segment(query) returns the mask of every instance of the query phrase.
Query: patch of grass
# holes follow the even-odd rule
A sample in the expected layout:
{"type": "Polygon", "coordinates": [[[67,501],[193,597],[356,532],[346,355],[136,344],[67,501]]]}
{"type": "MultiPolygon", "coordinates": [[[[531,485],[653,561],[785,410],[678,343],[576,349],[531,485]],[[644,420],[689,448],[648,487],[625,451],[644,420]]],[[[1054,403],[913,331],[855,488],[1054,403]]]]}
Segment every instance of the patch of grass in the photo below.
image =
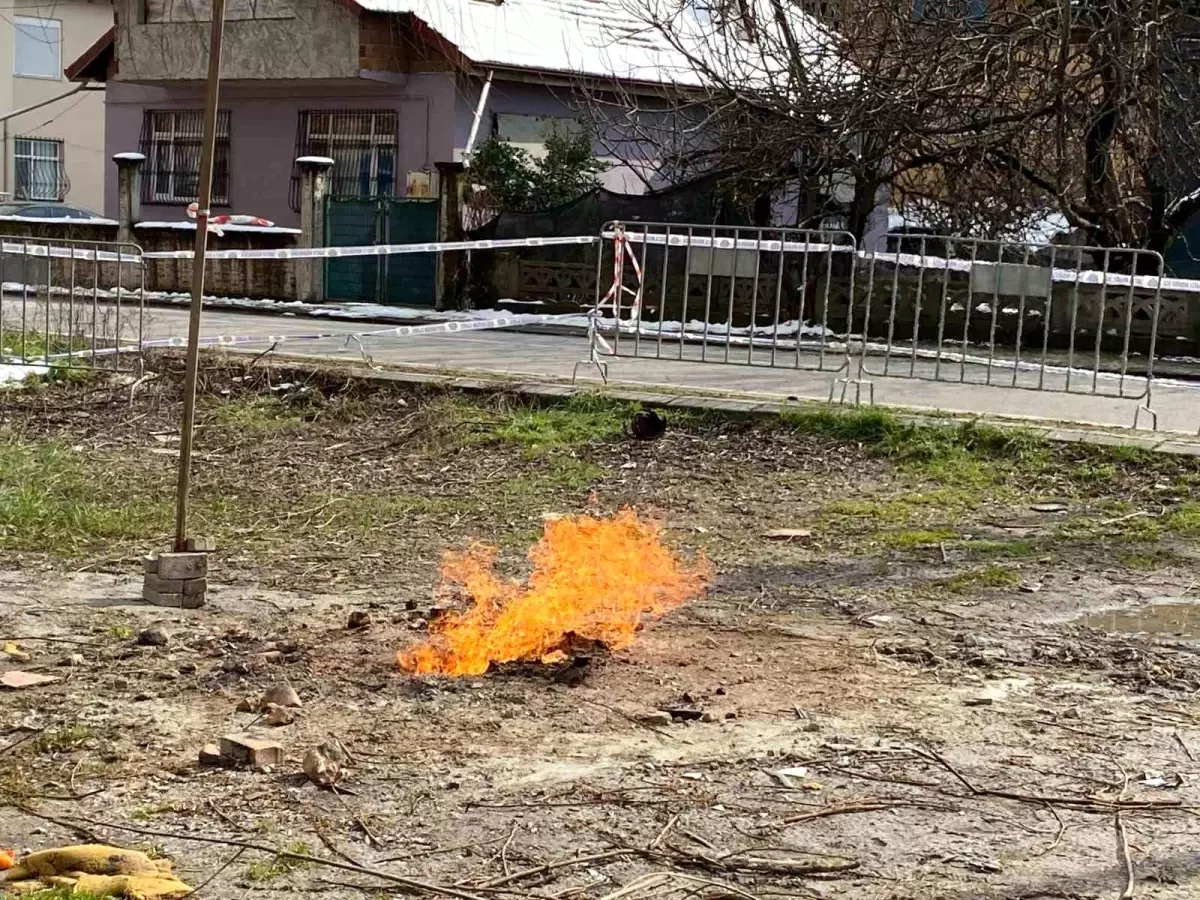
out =
{"type": "Polygon", "coordinates": [[[61,752],[67,752],[76,749],[86,742],[91,733],[89,727],[85,724],[76,722],[45,731],[32,741],[32,747],[35,753],[42,754],[61,752]]]}
{"type": "Polygon", "coordinates": [[[1170,510],[1162,519],[1162,527],[1169,531],[1188,536],[1200,535],[1200,503],[1192,502],[1185,502],[1170,510]]]}
{"type": "Polygon", "coordinates": [[[130,626],[121,624],[108,625],[105,631],[105,636],[113,640],[127,640],[133,637],[134,633],[134,629],[130,626]]]}
{"type": "Polygon", "coordinates": [[[937,545],[943,542],[957,538],[957,532],[947,528],[928,530],[907,530],[878,533],[876,537],[882,545],[891,549],[914,549],[920,547],[937,545]]]}
{"type": "Polygon", "coordinates": [[[624,433],[629,419],[638,410],[638,406],[593,395],[583,394],[573,396],[560,403],[542,407],[519,407],[508,413],[502,421],[491,430],[490,437],[522,446],[533,452],[580,447],[611,439],[624,433]]]}
{"type": "Polygon", "coordinates": [[[0,333],[0,361],[30,361],[45,360],[46,356],[87,349],[91,346],[90,339],[77,334],[69,342],[65,335],[49,334],[40,331],[3,329],[0,333]]]}
{"type": "Polygon", "coordinates": [[[29,445],[10,435],[0,434],[0,549],[72,551],[85,544],[100,540],[141,539],[167,531],[171,521],[171,506],[169,502],[122,496],[119,485],[111,477],[101,477],[94,465],[79,452],[59,441],[29,445]]]}
{"type": "MultiPolygon", "coordinates": [[[[307,864],[303,862],[281,855],[267,860],[256,861],[247,868],[245,875],[248,881],[260,883],[272,881],[307,864]]],[[[311,853],[309,846],[304,841],[297,841],[287,847],[285,852],[307,855],[311,853]]]]}
{"type": "Polygon", "coordinates": [[[305,421],[304,411],[276,396],[251,395],[233,398],[207,407],[207,423],[236,430],[264,430],[297,427],[305,421]]]}
{"type": "Polygon", "coordinates": [[[187,805],[170,801],[164,801],[137,807],[131,813],[133,818],[140,821],[148,821],[165,814],[184,811],[188,809],[187,805]]]}
{"type": "Polygon", "coordinates": [[[841,500],[826,505],[820,511],[820,515],[825,518],[844,519],[869,519],[877,522],[891,524],[901,524],[910,520],[914,513],[912,505],[899,500],[841,500]]]}
{"type": "Polygon", "coordinates": [[[1170,551],[1155,547],[1151,548],[1118,552],[1115,556],[1117,562],[1129,569],[1136,571],[1150,571],[1177,561],[1178,557],[1170,551]]]}
{"type": "Polygon", "coordinates": [[[1043,468],[1050,455],[1047,442],[1033,433],[1019,429],[1002,429],[974,422],[966,422],[956,426],[919,424],[905,421],[885,410],[870,408],[847,411],[824,410],[784,411],[780,416],[784,424],[796,431],[841,442],[857,443],[878,454],[894,460],[902,469],[929,480],[957,487],[989,485],[999,480],[998,467],[984,464],[1001,461],[1020,462],[1027,470],[1043,468]]]}
{"type": "Polygon", "coordinates": [[[974,589],[1005,588],[1013,587],[1020,583],[1020,576],[1016,571],[997,565],[989,565],[984,567],[965,571],[936,583],[938,587],[955,594],[966,593],[974,589]]]}
{"type": "Polygon", "coordinates": [[[1119,541],[1133,543],[1147,543],[1161,540],[1163,533],[1163,525],[1158,521],[1149,517],[1134,517],[1118,523],[1113,523],[1105,528],[1115,529],[1116,533],[1112,535],[1119,541]]]}
{"type": "Polygon", "coordinates": [[[1028,557],[1038,552],[1038,548],[1031,542],[1026,540],[1004,540],[970,539],[955,545],[975,556],[1000,556],[1014,558],[1028,557]]]}

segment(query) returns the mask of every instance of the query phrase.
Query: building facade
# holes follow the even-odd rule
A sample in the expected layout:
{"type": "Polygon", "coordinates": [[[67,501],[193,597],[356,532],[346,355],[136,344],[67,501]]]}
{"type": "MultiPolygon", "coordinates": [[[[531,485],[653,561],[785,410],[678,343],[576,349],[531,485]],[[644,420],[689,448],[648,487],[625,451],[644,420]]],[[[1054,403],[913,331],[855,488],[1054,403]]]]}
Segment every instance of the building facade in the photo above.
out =
{"type": "Polygon", "coordinates": [[[102,82],[72,82],[63,70],[113,27],[113,8],[107,0],[57,0],[31,4],[25,0],[0,0],[0,114],[37,107],[0,123],[0,195],[7,199],[63,202],[100,213],[104,205],[104,182],[108,164],[105,139],[105,106],[102,82]]]}
{"type": "MultiPolygon", "coordinates": [[[[214,192],[216,209],[260,216],[290,227],[299,224],[297,157],[314,155],[334,158],[331,193],[339,197],[437,198],[440,170],[462,163],[471,143],[497,134],[535,153],[549,130],[573,132],[588,118],[581,96],[619,83],[621,96],[645,111],[696,78],[686,56],[622,19],[620,8],[598,0],[504,0],[228,0],[214,192]]],[[[73,78],[105,80],[107,85],[106,155],[134,150],[145,154],[141,198],[144,219],[178,219],[195,195],[210,0],[114,0],[117,26],[112,37],[72,65],[73,78]]],[[[594,151],[609,163],[601,182],[614,191],[640,192],[657,185],[653,160],[635,153],[636,163],[610,158],[601,139],[594,151]]],[[[116,182],[110,177],[104,207],[109,216],[116,212],[116,182]]]]}

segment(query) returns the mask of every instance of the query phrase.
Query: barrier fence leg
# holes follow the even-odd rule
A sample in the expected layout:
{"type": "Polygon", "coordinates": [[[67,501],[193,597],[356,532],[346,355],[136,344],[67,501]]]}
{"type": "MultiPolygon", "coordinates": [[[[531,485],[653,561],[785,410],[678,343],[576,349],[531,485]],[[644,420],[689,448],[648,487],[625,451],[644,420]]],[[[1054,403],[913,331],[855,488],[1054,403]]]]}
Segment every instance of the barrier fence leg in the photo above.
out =
{"type": "Polygon", "coordinates": [[[841,391],[838,401],[839,405],[845,405],[847,401],[847,394],[850,387],[854,386],[854,405],[857,407],[862,405],[862,394],[865,386],[868,396],[868,405],[875,406],[874,382],[871,378],[865,377],[861,357],[854,360],[850,365],[857,365],[858,371],[852,378],[848,369],[846,378],[836,378],[831,381],[830,390],[827,403],[834,403],[834,396],[837,388],[840,384],[841,391]]]}
{"type": "Polygon", "coordinates": [[[580,367],[595,367],[599,373],[603,384],[608,385],[608,364],[600,361],[598,353],[598,343],[599,337],[596,322],[598,314],[595,310],[589,313],[588,322],[587,336],[588,344],[588,358],[575,363],[572,375],[572,384],[576,383],[580,367]]]}

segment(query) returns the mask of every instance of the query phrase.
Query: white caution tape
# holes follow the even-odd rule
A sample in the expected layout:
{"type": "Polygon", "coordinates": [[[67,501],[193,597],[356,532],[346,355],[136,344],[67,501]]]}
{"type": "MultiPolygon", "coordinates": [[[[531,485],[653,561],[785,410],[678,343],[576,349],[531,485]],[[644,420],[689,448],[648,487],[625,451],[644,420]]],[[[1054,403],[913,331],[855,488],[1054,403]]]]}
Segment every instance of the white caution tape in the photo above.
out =
{"type": "MultiPolygon", "coordinates": [[[[1191,293],[1200,293],[1200,280],[1175,278],[1166,276],[1142,275],[1131,276],[1123,273],[1105,272],[1098,270],[1081,270],[1056,267],[1050,270],[1053,282],[1089,284],[1124,287],[1191,293]]],[[[1000,264],[993,261],[962,259],[950,259],[927,255],[881,252],[868,253],[864,251],[859,253],[859,257],[867,261],[874,260],[893,263],[900,266],[969,273],[975,268],[991,268],[1000,264]]],[[[1045,267],[1031,266],[1035,271],[1045,267]]]]}
{"type": "MultiPolygon", "coordinates": [[[[311,341],[335,338],[343,336],[336,333],[310,333],[306,334],[258,335],[230,335],[202,336],[197,344],[204,347],[231,346],[250,344],[274,344],[295,341],[311,341]]],[[[144,349],[183,347],[187,345],[187,337],[164,338],[144,340],[137,346],[144,349]]]]}
{"type": "MultiPolygon", "coordinates": [[[[562,237],[436,242],[390,245],[371,245],[307,248],[286,248],[263,250],[246,249],[209,251],[205,254],[207,259],[278,260],[295,259],[318,259],[479,250],[496,250],[534,247],[595,244],[600,240],[597,236],[580,235],[562,237]]],[[[144,259],[191,259],[195,253],[191,250],[145,252],[144,259]]]]}
{"type": "MultiPolygon", "coordinates": [[[[794,253],[854,252],[855,247],[852,243],[840,244],[826,242],[814,243],[806,241],[778,240],[766,240],[755,238],[740,238],[697,235],[693,233],[651,233],[632,230],[634,223],[630,223],[622,235],[623,241],[673,247],[688,247],[744,250],[775,253],[783,252],[794,253]]],[[[616,231],[606,231],[601,234],[608,241],[617,238],[616,231]]]]}
{"type": "Polygon", "coordinates": [[[7,255],[29,256],[44,258],[58,258],[91,261],[111,261],[130,264],[139,264],[144,257],[139,248],[134,245],[123,246],[114,251],[110,250],[89,249],[75,244],[59,245],[52,245],[7,240],[0,242],[0,252],[7,255]]]}
{"type": "Polygon", "coordinates": [[[409,336],[442,333],[450,334],[475,331],[517,327],[538,324],[546,324],[581,318],[577,312],[566,314],[522,314],[484,319],[476,319],[419,325],[397,326],[386,329],[357,333],[355,337],[409,336]]]}
{"type": "MultiPolygon", "coordinates": [[[[517,327],[578,319],[579,313],[564,314],[525,314],[473,320],[430,323],[421,325],[401,326],[362,332],[322,332],[291,334],[263,334],[202,336],[197,343],[200,348],[212,348],[340,339],[359,342],[364,338],[397,336],[402,337],[435,334],[450,334],[517,327]]],[[[95,355],[138,352],[139,350],[187,347],[187,336],[174,337],[148,339],[118,348],[105,348],[96,350],[95,355]]],[[[52,359],[94,355],[90,349],[51,356],[52,359]]]]}

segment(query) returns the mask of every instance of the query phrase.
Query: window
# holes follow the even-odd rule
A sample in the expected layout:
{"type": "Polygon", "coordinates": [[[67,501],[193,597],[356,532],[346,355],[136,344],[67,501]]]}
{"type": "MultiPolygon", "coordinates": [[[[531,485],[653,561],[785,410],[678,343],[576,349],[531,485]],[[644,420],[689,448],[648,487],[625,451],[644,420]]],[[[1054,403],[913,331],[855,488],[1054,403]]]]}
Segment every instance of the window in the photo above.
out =
{"type": "Polygon", "coordinates": [[[14,74],[20,76],[59,79],[63,78],[61,58],[62,30],[61,20],[16,16],[12,20],[14,35],[14,74]]]}
{"type": "MultiPolygon", "coordinates": [[[[397,112],[387,110],[354,110],[318,111],[308,110],[299,113],[295,157],[318,156],[334,159],[334,165],[330,175],[329,194],[336,196],[363,198],[390,197],[395,195],[399,133],[397,112]]],[[[292,209],[299,211],[299,176],[294,173],[292,181],[292,209]]]]}
{"type": "Polygon", "coordinates": [[[986,22],[988,10],[988,0],[912,0],[913,18],[918,21],[927,21],[962,22],[969,25],[981,25],[986,22]]]}
{"type": "MultiPolygon", "coordinates": [[[[198,200],[199,165],[203,128],[203,112],[199,110],[159,111],[145,112],[139,151],[146,157],[142,178],[142,200],[148,203],[187,204],[198,200]]],[[[230,112],[222,109],[218,114],[212,188],[213,205],[229,205],[230,112]]]]}
{"type": "Polygon", "coordinates": [[[533,116],[501,113],[495,116],[495,132],[497,137],[523,150],[535,159],[542,159],[547,155],[546,141],[553,134],[569,139],[573,139],[584,133],[585,129],[579,121],[573,118],[546,116],[533,116]]]}
{"type": "Polygon", "coordinates": [[[24,200],[62,201],[69,188],[63,164],[63,144],[61,140],[17,137],[14,142],[15,182],[15,199],[24,200]]]}

